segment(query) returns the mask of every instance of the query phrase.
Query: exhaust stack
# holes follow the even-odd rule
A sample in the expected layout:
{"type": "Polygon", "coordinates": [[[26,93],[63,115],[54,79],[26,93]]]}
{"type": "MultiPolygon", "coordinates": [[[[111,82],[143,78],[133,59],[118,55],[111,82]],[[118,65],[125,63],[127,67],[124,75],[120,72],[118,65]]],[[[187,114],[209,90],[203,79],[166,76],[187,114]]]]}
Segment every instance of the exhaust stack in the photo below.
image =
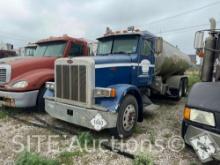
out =
{"type": "Polygon", "coordinates": [[[216,22],[215,17],[214,19],[213,17],[209,19],[210,23],[210,28],[213,32],[216,28],[216,22]]]}

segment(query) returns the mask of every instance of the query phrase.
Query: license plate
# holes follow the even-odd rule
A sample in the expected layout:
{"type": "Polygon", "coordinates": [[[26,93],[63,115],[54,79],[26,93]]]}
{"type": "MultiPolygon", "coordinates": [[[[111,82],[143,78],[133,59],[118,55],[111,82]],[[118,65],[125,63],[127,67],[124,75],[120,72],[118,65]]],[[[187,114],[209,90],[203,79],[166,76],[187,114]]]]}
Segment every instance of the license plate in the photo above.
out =
{"type": "Polygon", "coordinates": [[[194,149],[202,162],[206,162],[213,159],[211,157],[216,151],[216,145],[213,139],[207,134],[203,134],[192,138],[191,141],[190,141],[194,149]]]}

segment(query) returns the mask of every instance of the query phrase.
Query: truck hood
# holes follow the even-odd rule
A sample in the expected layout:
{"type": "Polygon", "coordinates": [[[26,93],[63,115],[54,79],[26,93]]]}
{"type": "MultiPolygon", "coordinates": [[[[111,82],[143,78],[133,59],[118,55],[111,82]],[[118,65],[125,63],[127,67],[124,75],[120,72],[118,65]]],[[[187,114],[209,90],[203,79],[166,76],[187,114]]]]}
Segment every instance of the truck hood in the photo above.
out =
{"type": "Polygon", "coordinates": [[[93,58],[95,62],[95,83],[97,87],[107,87],[113,84],[127,84],[131,83],[131,73],[132,69],[131,65],[132,61],[132,56],[128,55],[109,55],[107,56],[99,56],[93,57],[93,58]]]}
{"type": "Polygon", "coordinates": [[[96,61],[95,62],[96,65],[100,64],[104,64],[115,63],[113,64],[118,63],[131,63],[132,61],[132,59],[130,55],[109,55],[105,56],[96,56],[92,58],[96,61]]]}
{"type": "Polygon", "coordinates": [[[6,64],[10,65],[11,69],[11,80],[29,71],[46,68],[50,69],[49,68],[53,69],[54,67],[54,61],[57,59],[54,57],[8,57],[10,58],[6,58],[0,59],[0,68],[1,66],[6,64]]]}
{"type": "Polygon", "coordinates": [[[201,82],[194,85],[189,94],[188,99],[187,106],[198,109],[212,112],[216,112],[220,113],[220,100],[219,102],[220,94],[220,82],[201,82]]]}

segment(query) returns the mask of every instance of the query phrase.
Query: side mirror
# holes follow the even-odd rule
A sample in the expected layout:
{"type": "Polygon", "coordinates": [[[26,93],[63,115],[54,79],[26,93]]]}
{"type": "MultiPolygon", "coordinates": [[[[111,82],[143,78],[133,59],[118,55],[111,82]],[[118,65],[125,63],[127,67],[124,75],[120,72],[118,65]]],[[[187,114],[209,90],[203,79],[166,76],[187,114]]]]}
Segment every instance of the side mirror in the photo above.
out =
{"type": "Polygon", "coordinates": [[[195,33],[194,44],[194,48],[197,49],[202,49],[204,46],[204,32],[203,31],[199,31],[195,33]]]}
{"type": "Polygon", "coordinates": [[[156,39],[155,51],[158,55],[159,54],[162,52],[163,46],[163,38],[161,37],[159,37],[157,38],[156,39]]]}

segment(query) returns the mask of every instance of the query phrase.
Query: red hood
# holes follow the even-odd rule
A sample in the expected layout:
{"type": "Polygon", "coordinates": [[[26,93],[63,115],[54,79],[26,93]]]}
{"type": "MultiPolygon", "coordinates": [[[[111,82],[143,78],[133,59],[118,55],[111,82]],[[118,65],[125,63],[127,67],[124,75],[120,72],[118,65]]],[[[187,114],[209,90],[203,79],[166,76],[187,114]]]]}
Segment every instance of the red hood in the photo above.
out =
{"type": "Polygon", "coordinates": [[[10,58],[6,58],[0,59],[0,67],[2,63],[3,64],[9,64],[11,67],[11,79],[13,79],[29,71],[35,70],[38,69],[42,69],[46,68],[51,69],[49,68],[53,69],[54,67],[54,61],[57,59],[54,57],[8,57],[10,58]]]}

